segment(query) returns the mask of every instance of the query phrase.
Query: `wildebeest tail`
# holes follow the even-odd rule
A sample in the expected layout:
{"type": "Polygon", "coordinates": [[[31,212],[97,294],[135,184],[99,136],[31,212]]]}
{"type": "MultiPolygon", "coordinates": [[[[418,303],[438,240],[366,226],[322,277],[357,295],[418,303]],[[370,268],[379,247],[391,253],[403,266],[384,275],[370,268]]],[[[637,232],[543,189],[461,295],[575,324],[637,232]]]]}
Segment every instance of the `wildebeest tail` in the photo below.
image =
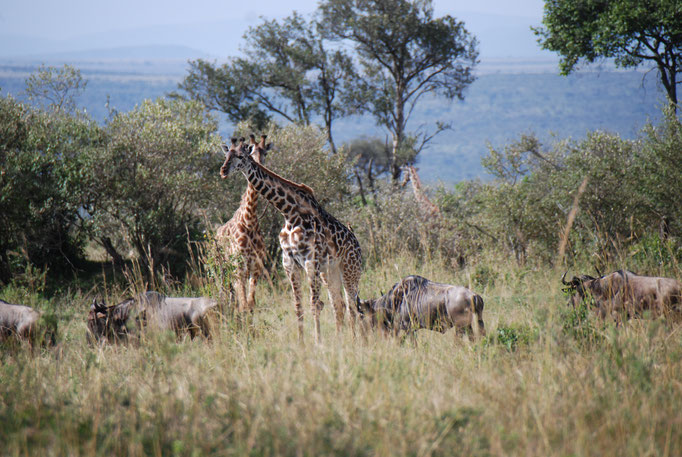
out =
{"type": "Polygon", "coordinates": [[[473,298],[473,304],[477,320],[480,336],[485,336],[486,332],[484,323],[482,315],[484,306],[483,300],[481,296],[476,293],[473,298]]]}
{"type": "Polygon", "coordinates": [[[477,294],[475,294],[473,298],[474,308],[477,315],[481,315],[483,311],[484,305],[484,304],[483,300],[481,296],[477,294]]]}

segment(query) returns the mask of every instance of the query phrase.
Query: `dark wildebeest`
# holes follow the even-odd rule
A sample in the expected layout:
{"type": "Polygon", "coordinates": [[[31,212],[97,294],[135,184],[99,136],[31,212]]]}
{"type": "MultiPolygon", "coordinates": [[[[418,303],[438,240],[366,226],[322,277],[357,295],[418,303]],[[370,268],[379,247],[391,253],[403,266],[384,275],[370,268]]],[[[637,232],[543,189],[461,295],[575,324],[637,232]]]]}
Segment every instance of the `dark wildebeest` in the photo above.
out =
{"type": "Polygon", "coordinates": [[[641,276],[626,270],[618,270],[612,273],[596,278],[588,275],[574,276],[570,282],[565,281],[566,272],[562,277],[562,283],[567,286],[564,290],[572,293],[569,303],[575,307],[582,301],[592,298],[597,312],[602,319],[611,316],[619,323],[621,314],[627,318],[634,317],[641,317],[646,310],[655,318],[663,315],[667,318],[679,318],[682,311],[682,283],[672,278],[641,276]]]}
{"type": "Polygon", "coordinates": [[[362,317],[368,316],[373,327],[378,324],[383,327],[392,329],[396,336],[401,330],[412,334],[417,330],[423,328],[444,332],[455,326],[458,334],[476,332],[481,336],[485,336],[485,328],[482,316],[484,304],[482,299],[479,295],[464,287],[433,282],[420,276],[412,275],[404,278],[393,286],[387,293],[377,299],[365,300],[357,299],[357,308],[362,317]],[[476,323],[478,328],[473,328],[476,323]]]}
{"type": "Polygon", "coordinates": [[[182,331],[187,330],[193,339],[200,330],[207,339],[210,335],[208,323],[205,316],[207,311],[218,304],[215,300],[204,297],[168,297],[156,292],[150,291],[133,298],[129,298],[116,305],[107,306],[102,302],[93,301],[88,317],[88,327],[90,334],[98,340],[105,338],[111,340],[126,339],[130,331],[134,329],[139,331],[143,327],[149,326],[160,330],[174,330],[179,336],[182,331]]]}
{"type": "MultiPolygon", "coordinates": [[[[28,306],[12,304],[0,299],[0,341],[4,341],[10,338],[15,338],[18,340],[25,340],[32,344],[40,335],[39,324],[41,313],[28,306]]],[[[56,328],[43,328],[42,332],[43,343],[55,344],[56,328]]]]}

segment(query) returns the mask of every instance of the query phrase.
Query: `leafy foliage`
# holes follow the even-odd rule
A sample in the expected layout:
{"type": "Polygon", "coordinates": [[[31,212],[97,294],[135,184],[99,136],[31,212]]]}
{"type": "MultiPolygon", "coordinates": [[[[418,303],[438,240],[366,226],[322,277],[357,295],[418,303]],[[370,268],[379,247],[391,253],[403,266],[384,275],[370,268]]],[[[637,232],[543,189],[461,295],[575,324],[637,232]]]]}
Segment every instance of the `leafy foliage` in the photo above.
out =
{"type": "Polygon", "coordinates": [[[671,104],[677,105],[678,71],[682,49],[682,13],[676,0],[623,0],[601,1],[552,0],[545,2],[544,27],[534,29],[543,48],[558,52],[562,58],[560,65],[562,73],[567,74],[574,70],[580,61],[593,62],[601,58],[614,58],[617,65],[624,67],[635,67],[645,62],[655,63],[671,104]]]}
{"type": "Polygon", "coordinates": [[[0,164],[2,168],[0,175],[0,281],[7,281],[11,275],[20,274],[32,265],[50,268],[56,276],[77,269],[84,241],[83,233],[80,229],[79,198],[82,190],[90,152],[102,143],[102,134],[98,126],[86,118],[70,116],[61,111],[54,112],[34,111],[10,97],[2,97],[0,101],[0,164]]]}
{"type": "Polygon", "coordinates": [[[119,247],[128,245],[133,247],[147,269],[154,269],[171,264],[173,271],[183,268],[188,237],[191,241],[199,236],[201,211],[212,207],[213,196],[218,193],[216,173],[220,163],[215,121],[206,115],[203,107],[195,102],[159,99],[155,101],[145,101],[129,113],[116,114],[106,126],[107,144],[97,151],[87,177],[84,206],[90,217],[88,221],[89,228],[96,237],[119,237],[112,242],[119,247]]]}
{"type": "Polygon", "coordinates": [[[87,85],[87,81],[82,76],[80,70],[70,65],[66,64],[60,69],[42,64],[38,70],[27,78],[25,91],[30,101],[45,109],[51,109],[55,111],[63,111],[69,113],[73,113],[76,108],[76,98],[83,93],[87,85]]]}
{"type": "Polygon", "coordinates": [[[292,16],[286,18],[281,21],[271,20],[249,28],[245,35],[244,58],[233,58],[227,63],[219,67],[200,59],[191,63],[190,72],[179,87],[192,98],[202,101],[206,106],[226,113],[232,122],[248,121],[256,129],[261,130],[273,115],[280,116],[290,122],[310,124],[314,116],[321,116],[333,153],[336,149],[332,136],[333,121],[352,112],[353,108],[345,94],[355,71],[351,58],[340,49],[329,49],[318,30],[319,24],[307,21],[295,11],[292,16]]]}

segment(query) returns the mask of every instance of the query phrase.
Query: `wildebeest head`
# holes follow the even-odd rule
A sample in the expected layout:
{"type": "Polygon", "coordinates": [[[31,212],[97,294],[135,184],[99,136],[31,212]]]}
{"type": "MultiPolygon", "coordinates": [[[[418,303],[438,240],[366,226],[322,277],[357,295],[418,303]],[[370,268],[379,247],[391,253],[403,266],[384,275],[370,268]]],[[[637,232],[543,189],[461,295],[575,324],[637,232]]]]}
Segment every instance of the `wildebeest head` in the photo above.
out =
{"type": "Polygon", "coordinates": [[[596,280],[599,279],[588,275],[573,276],[572,280],[567,282],[565,279],[567,272],[566,270],[561,279],[562,283],[565,287],[561,290],[570,294],[569,304],[575,307],[583,300],[591,294],[591,291],[594,286],[596,280]]]}
{"type": "Polygon", "coordinates": [[[393,289],[387,294],[382,293],[382,294],[379,298],[366,300],[361,300],[358,295],[356,298],[356,307],[361,318],[367,318],[373,328],[380,322],[385,326],[391,326],[393,315],[393,307],[391,306],[393,289]]]}
{"type": "Polygon", "coordinates": [[[116,340],[125,339],[128,334],[128,330],[127,325],[134,299],[130,298],[116,305],[108,305],[102,300],[95,298],[90,307],[87,325],[90,337],[98,341],[104,338],[111,340],[116,340]]]}

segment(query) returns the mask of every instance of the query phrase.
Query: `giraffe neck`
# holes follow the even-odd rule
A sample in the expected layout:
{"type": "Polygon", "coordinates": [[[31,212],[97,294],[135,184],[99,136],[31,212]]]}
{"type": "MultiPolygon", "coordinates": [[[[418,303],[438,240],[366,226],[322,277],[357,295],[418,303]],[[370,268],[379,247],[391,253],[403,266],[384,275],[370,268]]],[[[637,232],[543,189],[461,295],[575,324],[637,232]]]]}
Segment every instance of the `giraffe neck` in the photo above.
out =
{"type": "Polygon", "coordinates": [[[258,198],[258,193],[255,187],[249,182],[241,200],[239,209],[240,213],[240,218],[243,224],[248,228],[254,228],[258,227],[258,219],[256,214],[258,198]]]}
{"type": "Polygon", "coordinates": [[[409,168],[410,177],[410,181],[411,181],[416,200],[421,204],[424,209],[435,214],[439,214],[440,212],[439,208],[429,199],[423,190],[419,177],[413,166],[409,168]]]}
{"type": "Polygon", "coordinates": [[[310,212],[312,205],[310,199],[305,196],[306,192],[292,183],[272,173],[265,172],[263,166],[257,164],[253,161],[249,160],[248,165],[242,172],[255,190],[267,200],[283,215],[286,220],[291,220],[303,212],[310,212]]]}

